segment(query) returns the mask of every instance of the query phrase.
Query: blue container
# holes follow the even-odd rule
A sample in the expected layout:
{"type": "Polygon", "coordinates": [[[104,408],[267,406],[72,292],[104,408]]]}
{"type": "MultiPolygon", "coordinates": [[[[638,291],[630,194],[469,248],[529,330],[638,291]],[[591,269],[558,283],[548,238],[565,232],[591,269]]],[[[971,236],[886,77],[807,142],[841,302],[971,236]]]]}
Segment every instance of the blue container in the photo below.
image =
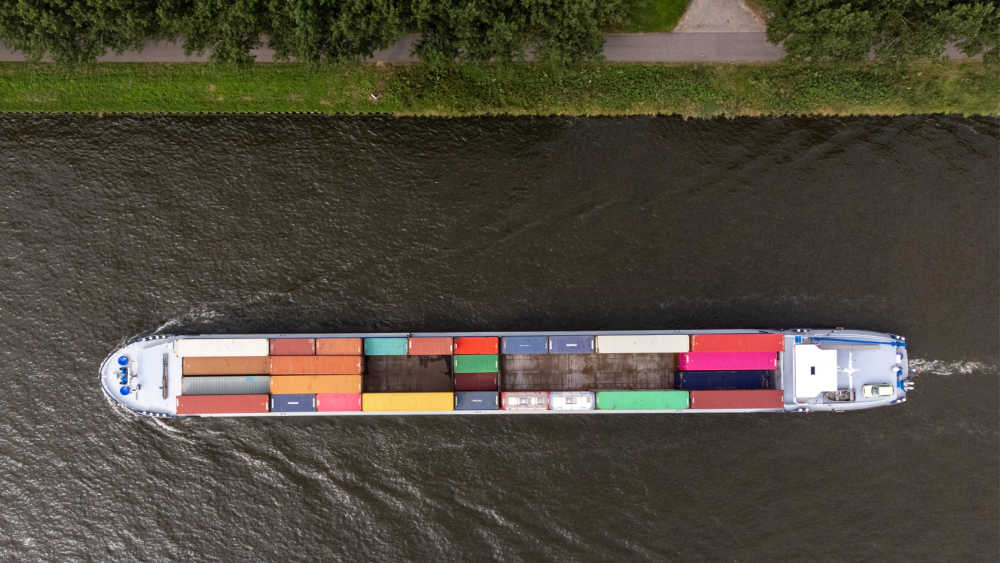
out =
{"type": "Polygon", "coordinates": [[[502,337],[501,342],[501,352],[504,354],[543,354],[547,353],[547,337],[543,336],[513,336],[511,337],[502,337]]]}
{"type": "Polygon", "coordinates": [[[548,337],[549,349],[549,353],[556,354],[587,354],[595,352],[594,343],[594,336],[588,335],[572,335],[570,336],[552,336],[548,337]]]}
{"type": "Polygon", "coordinates": [[[686,390],[740,390],[767,389],[771,388],[772,372],[764,370],[742,370],[738,371],[679,371],[676,376],[676,388],[686,390]]]}
{"type": "Polygon", "coordinates": [[[499,410],[499,392],[488,392],[476,391],[474,392],[455,392],[455,405],[454,410],[499,410]]]}
{"type": "Polygon", "coordinates": [[[311,394],[276,394],[271,396],[271,412],[315,412],[315,395],[311,394]]]}

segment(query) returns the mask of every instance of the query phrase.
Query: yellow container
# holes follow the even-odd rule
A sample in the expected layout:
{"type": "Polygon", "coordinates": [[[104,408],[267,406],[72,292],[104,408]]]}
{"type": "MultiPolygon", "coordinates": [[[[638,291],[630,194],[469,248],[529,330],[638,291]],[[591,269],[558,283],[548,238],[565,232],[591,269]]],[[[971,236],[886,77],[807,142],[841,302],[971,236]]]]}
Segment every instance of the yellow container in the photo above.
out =
{"type": "Polygon", "coordinates": [[[362,377],[358,375],[291,375],[287,376],[270,376],[270,394],[311,394],[342,393],[356,394],[361,393],[362,377]]]}
{"type": "Polygon", "coordinates": [[[412,393],[364,393],[362,397],[362,410],[376,412],[408,412],[431,411],[451,411],[454,407],[454,394],[450,392],[424,393],[416,392],[412,393]]]}

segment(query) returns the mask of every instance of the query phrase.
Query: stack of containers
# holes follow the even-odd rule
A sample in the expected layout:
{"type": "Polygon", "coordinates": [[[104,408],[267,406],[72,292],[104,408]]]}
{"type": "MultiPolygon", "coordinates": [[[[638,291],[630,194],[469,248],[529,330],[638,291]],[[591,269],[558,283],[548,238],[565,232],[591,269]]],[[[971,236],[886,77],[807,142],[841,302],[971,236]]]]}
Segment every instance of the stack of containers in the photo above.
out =
{"type": "Polygon", "coordinates": [[[454,344],[453,370],[455,381],[455,390],[454,409],[459,410],[499,410],[499,339],[495,337],[455,337],[454,344]]]}
{"type": "MultiPolygon", "coordinates": [[[[360,355],[317,355],[317,341],[312,338],[272,338],[270,342],[269,372],[271,376],[270,387],[272,412],[315,412],[317,405],[317,395],[342,395],[357,396],[361,394],[362,378],[362,364],[360,355]]],[[[329,342],[335,339],[322,339],[326,341],[321,348],[325,351],[355,351],[358,346],[357,339],[351,339],[347,342],[329,342]]],[[[325,402],[326,406],[345,404],[333,396],[334,400],[325,402]]],[[[351,404],[352,397],[346,397],[346,404],[351,404]]]]}
{"type": "MultiPolygon", "coordinates": [[[[360,411],[362,403],[361,391],[362,379],[359,375],[359,385],[353,392],[341,393],[317,393],[315,407],[317,412],[331,412],[360,411]]],[[[346,356],[357,357],[360,361],[362,353],[362,338],[346,337],[336,337],[332,338],[316,338],[315,350],[316,356],[346,356]]]]}
{"type": "Polygon", "coordinates": [[[268,374],[268,339],[189,338],[177,340],[174,344],[174,353],[181,358],[182,368],[181,393],[176,400],[176,414],[249,414],[266,413],[269,409],[268,393],[270,381],[268,374]]]}
{"type": "Polygon", "coordinates": [[[784,349],[784,335],[764,333],[752,334],[700,334],[691,336],[691,353],[679,355],[677,387],[690,390],[690,405],[692,409],[783,409],[783,390],[771,388],[773,370],[777,369],[780,354],[784,349]]]}
{"type": "MultiPolygon", "coordinates": [[[[363,393],[361,407],[364,412],[406,412],[449,411],[453,409],[454,394],[449,392],[410,392],[406,393],[363,393]]],[[[453,352],[451,338],[440,338],[373,337],[364,339],[364,352],[365,356],[386,355],[449,355],[453,352]]]]}

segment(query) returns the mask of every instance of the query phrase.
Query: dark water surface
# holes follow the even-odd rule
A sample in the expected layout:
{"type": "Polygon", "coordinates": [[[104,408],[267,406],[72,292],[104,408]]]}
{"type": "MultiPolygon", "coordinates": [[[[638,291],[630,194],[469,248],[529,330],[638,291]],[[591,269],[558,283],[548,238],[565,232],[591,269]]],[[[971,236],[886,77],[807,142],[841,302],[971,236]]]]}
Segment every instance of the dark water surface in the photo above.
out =
{"type": "Polygon", "coordinates": [[[305,117],[100,118],[0,116],[0,409],[0,555],[3,559],[434,560],[504,559],[993,560],[998,556],[998,326],[1000,282],[999,121],[940,117],[694,121],[674,119],[344,119],[305,117]],[[847,326],[907,334],[919,373],[910,402],[898,407],[843,415],[445,417],[179,421],[163,423],[131,416],[107,405],[98,388],[97,363],[124,338],[146,331],[185,332],[616,329],[847,326]]]}

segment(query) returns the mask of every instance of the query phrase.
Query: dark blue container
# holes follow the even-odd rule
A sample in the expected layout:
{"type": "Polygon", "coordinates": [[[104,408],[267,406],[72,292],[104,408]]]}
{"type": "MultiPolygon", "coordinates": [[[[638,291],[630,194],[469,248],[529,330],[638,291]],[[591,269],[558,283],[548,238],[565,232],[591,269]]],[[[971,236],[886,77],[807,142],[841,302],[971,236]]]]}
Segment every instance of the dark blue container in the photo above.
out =
{"type": "Polygon", "coordinates": [[[588,335],[571,335],[569,336],[552,336],[548,337],[549,343],[549,353],[556,354],[587,354],[595,352],[594,343],[594,336],[588,335]]]}
{"type": "Polygon", "coordinates": [[[501,350],[503,354],[543,354],[547,353],[547,338],[544,336],[514,336],[512,337],[502,337],[501,342],[501,350]]]}
{"type": "Polygon", "coordinates": [[[271,396],[271,412],[315,412],[315,395],[311,394],[276,394],[271,396]]]}
{"type": "Polygon", "coordinates": [[[676,388],[684,390],[746,390],[771,388],[772,372],[763,370],[742,370],[740,371],[681,371],[676,374],[676,388]]]}
{"type": "Polygon", "coordinates": [[[455,392],[455,410],[495,410],[499,409],[499,392],[487,392],[477,391],[475,392],[455,392]]]}

